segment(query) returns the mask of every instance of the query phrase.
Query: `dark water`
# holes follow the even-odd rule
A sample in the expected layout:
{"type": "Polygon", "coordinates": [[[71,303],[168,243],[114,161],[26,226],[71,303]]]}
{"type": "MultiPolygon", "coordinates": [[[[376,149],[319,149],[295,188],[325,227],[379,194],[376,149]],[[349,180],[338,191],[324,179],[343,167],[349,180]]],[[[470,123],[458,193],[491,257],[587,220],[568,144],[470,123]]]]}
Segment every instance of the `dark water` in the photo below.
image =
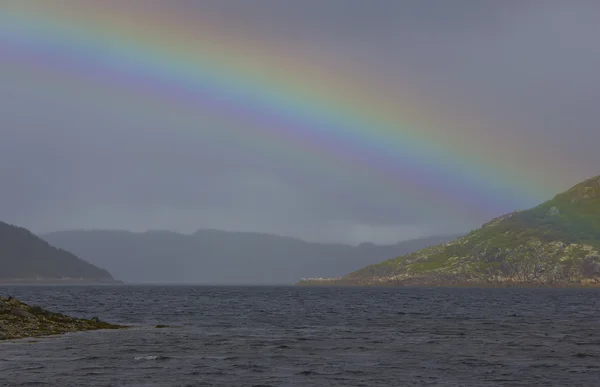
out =
{"type": "Polygon", "coordinates": [[[9,294],[60,312],[86,317],[96,315],[107,321],[136,324],[133,330],[81,333],[42,339],[34,343],[24,340],[0,343],[0,386],[360,386],[417,386],[436,385],[459,386],[600,386],[600,290],[471,289],[331,289],[307,288],[122,286],[118,287],[26,287],[0,288],[0,294],[9,294]],[[168,329],[153,329],[156,323],[178,325],[168,329]]]}

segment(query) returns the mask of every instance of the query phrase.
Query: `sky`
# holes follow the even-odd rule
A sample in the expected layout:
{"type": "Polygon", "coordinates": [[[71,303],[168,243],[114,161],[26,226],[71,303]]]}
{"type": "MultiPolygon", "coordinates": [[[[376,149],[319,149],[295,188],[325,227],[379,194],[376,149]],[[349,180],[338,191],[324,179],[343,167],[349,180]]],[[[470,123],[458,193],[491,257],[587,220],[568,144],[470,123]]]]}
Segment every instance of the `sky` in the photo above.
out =
{"type": "MultiPolygon", "coordinates": [[[[390,243],[428,235],[461,232],[478,227],[492,217],[533,205],[536,201],[523,194],[522,200],[503,200],[501,195],[443,195],[461,173],[428,178],[426,184],[409,173],[383,174],[382,167],[367,168],[344,161],[331,161],[325,150],[307,155],[311,150],[280,140],[247,134],[249,127],[240,122],[222,129],[200,108],[183,112],[176,103],[151,102],[127,88],[105,89],[84,75],[65,81],[65,73],[38,62],[2,60],[4,40],[0,34],[0,220],[23,226],[39,233],[70,229],[169,230],[188,233],[202,228],[264,232],[298,237],[313,241],[390,243]]],[[[371,86],[411,97],[418,92],[434,112],[437,105],[449,110],[440,117],[475,117],[482,124],[475,134],[485,142],[463,138],[481,153],[505,151],[493,147],[495,137],[506,152],[506,170],[514,154],[534,162],[539,154],[525,155],[531,148],[562,169],[540,165],[548,189],[537,196],[545,200],[583,179],[600,174],[600,130],[597,103],[600,99],[600,46],[596,41],[600,33],[600,4],[594,1],[572,1],[388,0],[253,0],[163,1],[160,6],[201,24],[205,20],[238,38],[247,37],[278,49],[277,53],[332,74],[348,68],[362,80],[373,80],[371,86]]],[[[465,134],[440,118],[437,125],[460,142],[465,134]]],[[[402,170],[402,157],[385,162],[388,170],[402,170]]],[[[116,7],[112,0],[97,4],[116,7]]],[[[518,192],[520,182],[508,187],[518,192]]]]}

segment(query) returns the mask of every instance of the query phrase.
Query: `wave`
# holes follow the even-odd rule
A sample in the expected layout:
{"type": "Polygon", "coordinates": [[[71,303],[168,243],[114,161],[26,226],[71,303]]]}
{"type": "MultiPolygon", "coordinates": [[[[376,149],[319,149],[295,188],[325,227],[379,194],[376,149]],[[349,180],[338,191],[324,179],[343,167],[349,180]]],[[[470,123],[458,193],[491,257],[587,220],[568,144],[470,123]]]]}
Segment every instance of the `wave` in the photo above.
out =
{"type": "Polygon", "coordinates": [[[167,356],[155,355],[147,355],[145,356],[138,356],[134,357],[134,360],[138,361],[147,360],[166,360],[171,358],[167,356]]]}

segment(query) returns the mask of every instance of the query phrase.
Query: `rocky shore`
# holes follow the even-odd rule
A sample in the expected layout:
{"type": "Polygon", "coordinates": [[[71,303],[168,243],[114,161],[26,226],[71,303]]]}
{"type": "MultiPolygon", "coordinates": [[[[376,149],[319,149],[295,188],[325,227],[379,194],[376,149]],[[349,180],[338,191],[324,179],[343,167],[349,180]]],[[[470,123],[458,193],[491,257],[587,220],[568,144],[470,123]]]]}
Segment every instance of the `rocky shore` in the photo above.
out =
{"type": "Polygon", "coordinates": [[[108,329],[123,329],[128,327],[126,326],[113,324],[101,321],[95,317],[88,319],[76,318],[46,310],[41,307],[28,305],[12,297],[4,298],[0,297],[0,341],[4,340],[46,336],[62,334],[72,332],[108,329]]]}
{"type": "Polygon", "coordinates": [[[359,279],[343,278],[315,278],[303,279],[294,285],[299,286],[306,286],[329,287],[333,286],[346,287],[457,287],[471,288],[473,287],[480,288],[600,288],[600,279],[587,279],[576,281],[539,281],[516,278],[468,278],[460,276],[442,275],[417,276],[412,277],[407,275],[392,277],[359,279]]]}

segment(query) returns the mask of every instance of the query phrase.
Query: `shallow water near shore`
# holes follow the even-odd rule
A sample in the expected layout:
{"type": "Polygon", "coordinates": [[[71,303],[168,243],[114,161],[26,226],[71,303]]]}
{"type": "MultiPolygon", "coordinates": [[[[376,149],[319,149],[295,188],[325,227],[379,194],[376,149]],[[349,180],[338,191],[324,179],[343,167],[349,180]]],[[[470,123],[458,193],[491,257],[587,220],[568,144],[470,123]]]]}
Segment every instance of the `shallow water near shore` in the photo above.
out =
{"type": "Polygon", "coordinates": [[[76,333],[39,339],[0,342],[0,386],[401,386],[405,385],[492,386],[568,385],[573,386],[597,386],[600,379],[600,289],[462,289],[440,288],[337,288],[157,286],[0,286],[0,294],[14,296],[26,302],[78,317],[97,316],[104,321],[135,325],[134,329],[76,333]],[[163,329],[153,328],[157,324],[174,325],[163,329]]]}

